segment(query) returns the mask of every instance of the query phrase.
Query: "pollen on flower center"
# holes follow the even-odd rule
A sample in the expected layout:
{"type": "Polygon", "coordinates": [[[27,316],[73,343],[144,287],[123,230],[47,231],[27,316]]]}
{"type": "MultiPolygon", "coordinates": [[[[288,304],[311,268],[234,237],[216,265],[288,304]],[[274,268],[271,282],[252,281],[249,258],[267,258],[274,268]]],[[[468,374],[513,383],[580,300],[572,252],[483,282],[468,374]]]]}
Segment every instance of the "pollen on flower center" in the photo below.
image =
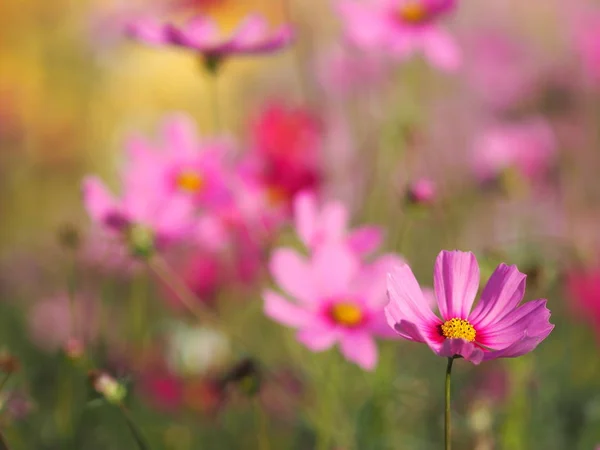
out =
{"type": "Polygon", "coordinates": [[[352,303],[342,302],[344,303],[339,303],[332,306],[329,312],[331,319],[337,324],[349,327],[355,326],[359,324],[363,320],[364,316],[362,311],[359,307],[352,303]]]}
{"type": "Polygon", "coordinates": [[[423,3],[419,0],[412,0],[405,3],[399,8],[398,15],[401,20],[408,23],[413,24],[418,24],[424,22],[428,19],[429,15],[427,9],[423,3]]]}
{"type": "Polygon", "coordinates": [[[476,331],[474,327],[466,320],[457,318],[454,318],[447,321],[440,326],[441,330],[443,336],[450,339],[461,338],[467,341],[471,342],[475,340],[476,335],[476,331]]]}
{"type": "Polygon", "coordinates": [[[202,176],[196,172],[189,170],[180,172],[176,179],[176,184],[179,189],[189,192],[193,193],[197,193],[203,188],[204,184],[204,180],[202,176]]]}

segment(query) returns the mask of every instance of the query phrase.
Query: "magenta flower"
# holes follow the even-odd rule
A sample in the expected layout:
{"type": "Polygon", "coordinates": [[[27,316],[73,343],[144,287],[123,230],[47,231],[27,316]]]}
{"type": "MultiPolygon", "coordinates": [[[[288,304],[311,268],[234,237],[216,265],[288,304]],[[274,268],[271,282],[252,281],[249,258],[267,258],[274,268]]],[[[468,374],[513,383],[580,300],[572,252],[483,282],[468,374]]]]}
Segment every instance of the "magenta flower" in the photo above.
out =
{"type": "Polygon", "coordinates": [[[162,23],[153,19],[142,19],[132,22],[128,28],[129,35],[150,45],[169,45],[186,48],[197,51],[210,59],[219,59],[230,55],[270,53],[286,46],[292,41],[293,35],[291,26],[283,26],[274,31],[269,31],[266,20],[259,15],[248,15],[240,24],[237,29],[228,35],[220,34],[217,23],[205,16],[197,16],[180,26],[167,23],[162,23]]]}
{"type": "Polygon", "coordinates": [[[479,303],[472,309],[479,285],[480,277],[479,267],[475,257],[471,252],[443,251],[438,255],[434,272],[434,289],[441,318],[435,315],[425,300],[420,287],[408,265],[397,266],[388,276],[388,295],[390,300],[385,310],[389,325],[397,331],[400,336],[408,340],[427,344],[437,355],[450,358],[460,356],[478,365],[481,361],[504,357],[515,357],[523,355],[531,351],[550,334],[555,325],[549,323],[550,312],[546,307],[546,299],[530,301],[518,306],[525,293],[525,275],[518,271],[516,266],[499,265],[491,276],[481,295],[479,303]]]}
{"type": "Polygon", "coordinates": [[[294,300],[290,300],[271,290],[264,292],[264,309],[267,316],[282,324],[297,329],[297,339],[312,351],[323,351],[338,343],[345,358],[357,364],[366,370],[371,370],[376,366],[378,354],[374,336],[390,337],[389,326],[386,331],[383,309],[387,301],[385,294],[385,273],[394,264],[401,260],[397,255],[387,255],[366,266],[362,265],[357,255],[345,246],[331,244],[319,247],[309,261],[292,249],[279,249],[274,252],[270,264],[270,269],[276,283],[294,300]]]}
{"type": "Polygon", "coordinates": [[[460,51],[453,38],[438,25],[438,20],[455,8],[455,0],[372,0],[365,2],[359,2],[355,0],[339,0],[339,9],[344,21],[346,34],[349,40],[360,49],[371,51],[382,51],[401,60],[405,60],[420,52],[434,66],[440,69],[450,71],[457,69],[461,61],[460,51]]]}
{"type": "Polygon", "coordinates": [[[140,137],[133,138],[128,142],[129,158],[127,176],[143,185],[154,185],[167,196],[188,198],[196,207],[209,210],[227,205],[231,200],[226,159],[231,152],[230,146],[225,141],[202,141],[198,138],[192,118],[181,114],[174,114],[164,119],[162,127],[162,142],[155,145],[140,137]]]}
{"type": "Polygon", "coordinates": [[[510,168],[515,170],[523,177],[527,179],[535,179],[548,171],[554,161],[557,151],[557,145],[554,133],[547,122],[540,118],[535,117],[518,123],[502,125],[488,130],[476,138],[473,150],[473,167],[476,175],[482,182],[494,179],[510,168]]]}
{"type": "Polygon", "coordinates": [[[566,292],[573,301],[573,309],[577,314],[592,326],[598,338],[600,344],[600,266],[596,265],[585,269],[571,269],[566,275],[566,292]]]}
{"type": "Polygon", "coordinates": [[[381,245],[383,234],[380,228],[375,226],[363,226],[351,231],[348,229],[349,215],[348,209],[340,202],[335,201],[329,202],[319,208],[315,194],[309,191],[304,191],[295,196],[293,206],[295,227],[299,237],[306,247],[313,250],[326,243],[337,242],[345,242],[351,249],[360,254],[365,254],[376,250],[381,245]]]}

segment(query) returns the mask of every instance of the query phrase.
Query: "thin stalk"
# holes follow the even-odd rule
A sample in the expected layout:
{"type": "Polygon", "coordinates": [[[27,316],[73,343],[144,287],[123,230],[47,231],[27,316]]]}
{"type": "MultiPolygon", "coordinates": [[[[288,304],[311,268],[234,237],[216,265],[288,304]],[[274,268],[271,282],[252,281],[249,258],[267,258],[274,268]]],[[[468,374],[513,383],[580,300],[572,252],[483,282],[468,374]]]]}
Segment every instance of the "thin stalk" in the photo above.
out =
{"type": "Polygon", "coordinates": [[[214,134],[218,134],[221,132],[222,128],[219,99],[218,84],[218,78],[219,72],[220,71],[216,70],[208,73],[209,83],[209,92],[213,124],[213,130],[214,134]]]}
{"type": "Polygon", "coordinates": [[[257,425],[257,432],[258,446],[259,450],[270,450],[270,447],[268,433],[268,422],[266,413],[263,407],[260,402],[259,396],[257,394],[253,401],[255,406],[257,425]]]}
{"type": "Polygon", "coordinates": [[[449,356],[448,360],[445,379],[445,450],[451,450],[451,390],[450,392],[451,384],[451,372],[454,358],[449,356]]]}
{"type": "Polygon", "coordinates": [[[2,391],[7,382],[11,375],[10,371],[9,373],[6,373],[4,377],[0,383],[0,392],[2,391]]]}
{"type": "Polygon", "coordinates": [[[147,443],[141,432],[131,416],[128,410],[123,405],[119,405],[129,429],[136,443],[140,450],[150,450],[150,446],[147,443]]]}

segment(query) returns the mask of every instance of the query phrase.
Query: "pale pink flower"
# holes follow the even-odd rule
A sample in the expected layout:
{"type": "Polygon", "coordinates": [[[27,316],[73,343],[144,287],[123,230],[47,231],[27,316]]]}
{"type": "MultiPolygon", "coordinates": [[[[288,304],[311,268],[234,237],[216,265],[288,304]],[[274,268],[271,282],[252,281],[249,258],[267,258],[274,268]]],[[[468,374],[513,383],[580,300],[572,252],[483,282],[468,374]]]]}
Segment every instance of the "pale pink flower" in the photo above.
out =
{"type": "Polygon", "coordinates": [[[163,23],[154,19],[140,19],[131,23],[128,28],[129,35],[150,45],[166,46],[168,45],[187,48],[198,52],[209,58],[217,59],[231,55],[269,53],[280,49],[290,44],[293,38],[293,33],[290,26],[284,25],[273,31],[269,30],[267,22],[264,17],[257,14],[247,16],[231,34],[222,34],[214,21],[206,16],[197,16],[180,26],[168,23],[163,23]]]}
{"type": "Polygon", "coordinates": [[[473,168],[477,177],[482,181],[493,179],[499,176],[508,169],[516,170],[521,176],[527,179],[537,178],[548,171],[555,159],[557,151],[557,146],[555,134],[547,122],[537,116],[518,123],[503,124],[489,129],[476,138],[473,148],[473,168]]]}
{"type": "Polygon", "coordinates": [[[405,60],[420,52],[434,66],[443,70],[452,71],[457,69],[461,61],[460,51],[452,36],[439,26],[438,20],[455,8],[455,0],[371,0],[367,1],[347,0],[339,0],[338,4],[340,13],[344,21],[346,36],[355,46],[366,51],[382,51],[401,60],[405,60]]]}
{"type": "Polygon", "coordinates": [[[303,243],[309,249],[314,250],[324,244],[333,242],[346,243],[351,249],[359,254],[369,253],[376,250],[381,245],[383,238],[383,231],[378,226],[362,226],[353,230],[349,230],[349,211],[341,202],[331,201],[319,207],[316,195],[309,191],[304,191],[295,196],[293,205],[295,230],[303,243]]]}
{"type": "Polygon", "coordinates": [[[408,264],[397,266],[388,275],[388,293],[390,301],[385,310],[389,325],[396,330],[401,337],[411,341],[425,343],[438,355],[444,357],[462,357],[475,364],[496,358],[521,356],[535,349],[550,333],[554,327],[549,321],[550,315],[545,299],[531,301],[519,306],[525,292],[525,275],[517,270],[516,266],[499,265],[491,276],[481,295],[479,303],[472,309],[479,286],[480,272],[475,256],[470,252],[442,251],[437,259],[434,271],[434,289],[441,318],[435,315],[425,298],[408,264]]]}
{"type": "Polygon", "coordinates": [[[274,252],[270,264],[270,270],[276,282],[293,300],[289,300],[276,292],[269,290],[264,293],[264,309],[267,316],[282,324],[297,329],[297,339],[312,351],[325,351],[337,343],[346,359],[355,363],[366,370],[372,370],[376,366],[378,354],[374,336],[390,337],[390,332],[386,330],[383,309],[387,301],[385,294],[385,272],[401,259],[395,255],[383,256],[370,265],[362,265],[358,256],[344,245],[330,244],[318,248],[309,261],[292,249],[279,249],[274,252]]]}

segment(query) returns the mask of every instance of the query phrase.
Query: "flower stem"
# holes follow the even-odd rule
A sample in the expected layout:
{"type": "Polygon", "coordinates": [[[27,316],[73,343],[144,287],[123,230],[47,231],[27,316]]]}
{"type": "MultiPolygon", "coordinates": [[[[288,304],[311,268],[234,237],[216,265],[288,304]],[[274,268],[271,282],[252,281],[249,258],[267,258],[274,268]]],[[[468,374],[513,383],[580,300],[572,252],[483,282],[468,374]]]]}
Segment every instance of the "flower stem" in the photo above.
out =
{"type": "Polygon", "coordinates": [[[145,440],[141,432],[131,416],[128,410],[122,405],[119,406],[126,420],[129,429],[137,445],[140,450],[150,450],[150,447],[145,440]]]}
{"type": "Polygon", "coordinates": [[[261,450],[270,450],[270,444],[269,444],[267,416],[262,405],[261,404],[258,396],[255,396],[254,400],[253,400],[256,413],[257,429],[258,448],[261,450]]]}
{"type": "Polygon", "coordinates": [[[451,381],[451,372],[454,358],[449,356],[448,360],[445,379],[445,450],[451,450],[451,397],[450,393],[451,381]]]}

